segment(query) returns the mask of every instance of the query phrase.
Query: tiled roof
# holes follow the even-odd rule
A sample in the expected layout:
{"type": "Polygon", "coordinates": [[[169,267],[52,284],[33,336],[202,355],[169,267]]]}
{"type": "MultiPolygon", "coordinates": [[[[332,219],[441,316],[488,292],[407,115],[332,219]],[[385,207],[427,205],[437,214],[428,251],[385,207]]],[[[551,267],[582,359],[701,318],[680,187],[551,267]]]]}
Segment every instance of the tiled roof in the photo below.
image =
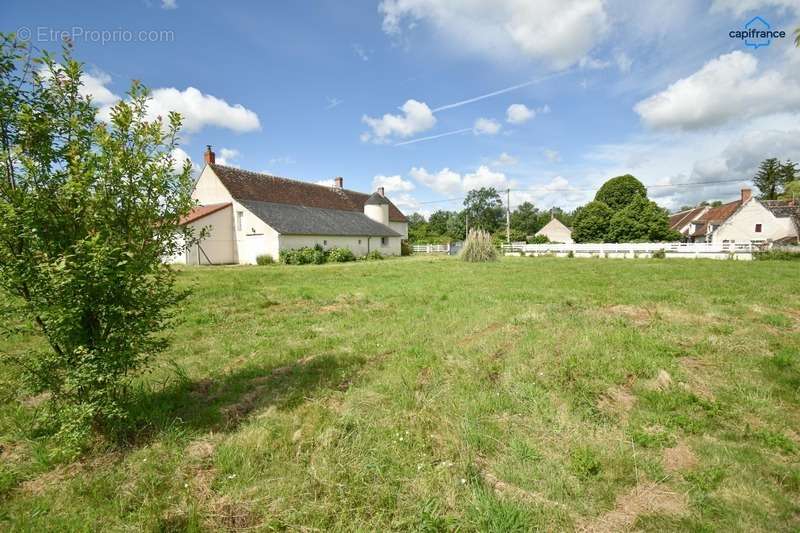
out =
{"type": "Polygon", "coordinates": [[[694,232],[691,232],[690,236],[694,237],[706,235],[707,231],[707,224],[705,223],[696,223],[694,232]]]}
{"type": "Polygon", "coordinates": [[[718,207],[711,208],[697,220],[701,222],[713,222],[718,224],[727,220],[741,205],[741,200],[737,200],[732,202],[724,204],[718,207]]]}
{"type": "Polygon", "coordinates": [[[184,217],[180,220],[180,224],[182,225],[193,222],[204,217],[221,210],[231,205],[230,203],[218,203],[216,204],[211,204],[203,206],[198,206],[192,209],[189,214],[184,217]]]}
{"type": "MultiPolygon", "coordinates": [[[[245,200],[332,210],[352,211],[362,213],[365,204],[369,198],[369,195],[350,190],[320,185],[213,164],[209,165],[234,198],[240,201],[245,200]]],[[[407,222],[406,216],[389,200],[389,220],[396,222],[407,222]]]]}
{"type": "Polygon", "coordinates": [[[262,202],[249,200],[240,200],[241,204],[280,234],[312,235],[372,236],[389,237],[399,237],[401,234],[382,224],[373,220],[362,213],[344,210],[319,208],[277,203],[262,202]]]}
{"type": "Polygon", "coordinates": [[[687,225],[690,222],[696,219],[708,207],[704,206],[699,206],[694,208],[682,211],[669,216],[670,229],[676,230],[687,225]]]}
{"type": "Polygon", "coordinates": [[[786,200],[762,200],[761,202],[775,217],[782,218],[790,217],[800,212],[800,205],[796,205],[794,202],[786,200]]]}

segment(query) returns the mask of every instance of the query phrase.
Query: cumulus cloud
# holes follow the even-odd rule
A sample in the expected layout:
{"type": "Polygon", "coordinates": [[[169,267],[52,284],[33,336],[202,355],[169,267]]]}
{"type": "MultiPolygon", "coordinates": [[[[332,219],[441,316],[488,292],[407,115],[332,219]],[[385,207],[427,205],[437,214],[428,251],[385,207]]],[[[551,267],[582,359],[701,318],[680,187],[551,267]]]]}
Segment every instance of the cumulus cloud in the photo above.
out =
{"type": "Polygon", "coordinates": [[[463,190],[467,191],[484,187],[506,188],[508,185],[508,181],[505,175],[501,172],[492,171],[489,167],[481,164],[475,172],[464,175],[462,183],[463,190]]]}
{"type": "Polygon", "coordinates": [[[430,188],[435,191],[445,194],[449,194],[457,192],[461,190],[461,175],[447,168],[445,168],[435,173],[430,173],[423,167],[414,167],[410,170],[409,175],[420,183],[430,188]]]}
{"type": "Polygon", "coordinates": [[[497,0],[490,2],[440,0],[383,0],[378,8],[383,17],[383,31],[392,36],[399,36],[413,29],[421,21],[455,49],[478,52],[496,59],[508,57],[512,53],[543,62],[556,69],[562,69],[579,61],[603,38],[609,26],[603,0],[539,0],[535,2],[515,0],[497,0]]]}
{"type": "Polygon", "coordinates": [[[506,117],[507,122],[514,124],[521,124],[535,117],[535,111],[522,104],[512,104],[507,108],[506,117]]]}
{"type": "Polygon", "coordinates": [[[410,99],[400,108],[403,114],[385,114],[380,118],[375,118],[364,115],[361,120],[371,128],[371,133],[365,132],[361,137],[362,141],[386,142],[393,137],[406,138],[432,128],[436,123],[436,118],[426,103],[410,99]]]}
{"type": "Polygon", "coordinates": [[[407,193],[400,193],[392,195],[391,200],[398,208],[406,212],[410,212],[418,210],[421,206],[420,202],[415,198],[411,195],[407,193]]]}
{"type": "Polygon", "coordinates": [[[800,110],[800,83],[781,71],[758,69],[758,59],[753,55],[739,51],[735,51],[711,60],[695,73],[672,84],[665,90],[637,103],[634,109],[648,126],[656,128],[673,128],[689,130],[715,126],[734,120],[741,120],[779,112],[800,110]]]}
{"type": "Polygon", "coordinates": [[[495,120],[481,117],[476,120],[473,127],[473,133],[476,135],[495,135],[499,132],[502,127],[500,123],[495,120]]]}
{"type": "MultiPolygon", "coordinates": [[[[196,133],[208,126],[215,126],[231,130],[239,133],[259,130],[261,127],[258,115],[240,104],[232,105],[217,97],[205,94],[192,86],[182,91],[175,88],[158,88],[151,91],[151,98],[148,103],[147,118],[152,120],[159,116],[165,119],[171,110],[180,113],[183,119],[183,132],[189,134],[196,133]]],[[[101,120],[110,121],[112,107],[120,98],[107,87],[111,82],[111,77],[100,71],[82,74],[81,80],[82,85],[80,90],[82,94],[91,96],[93,101],[99,105],[98,115],[101,120]]]]}
{"type": "Polygon", "coordinates": [[[238,150],[229,148],[221,148],[219,154],[216,158],[216,163],[221,165],[230,166],[237,168],[240,166],[232,161],[237,158],[241,155],[238,150]]]}
{"type": "Polygon", "coordinates": [[[414,189],[415,185],[410,181],[405,180],[399,175],[386,176],[384,175],[376,175],[372,180],[373,191],[379,187],[383,187],[386,193],[395,192],[408,192],[414,189]]]}

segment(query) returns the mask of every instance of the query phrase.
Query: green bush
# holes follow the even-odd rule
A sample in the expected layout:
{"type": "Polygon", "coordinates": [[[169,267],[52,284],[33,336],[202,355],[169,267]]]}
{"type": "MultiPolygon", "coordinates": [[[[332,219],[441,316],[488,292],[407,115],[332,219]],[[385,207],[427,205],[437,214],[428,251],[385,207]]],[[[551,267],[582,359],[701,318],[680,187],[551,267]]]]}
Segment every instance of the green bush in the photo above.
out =
{"type": "Polygon", "coordinates": [[[574,257],[574,252],[571,250],[570,250],[567,255],[568,258],[574,258],[575,256],[574,257]]]}
{"type": "Polygon", "coordinates": [[[469,232],[468,237],[460,253],[460,257],[463,261],[472,262],[480,262],[493,261],[497,259],[497,251],[489,233],[480,229],[474,229],[469,232]]]}
{"type": "Polygon", "coordinates": [[[259,265],[270,265],[275,264],[275,260],[274,259],[271,255],[267,254],[263,254],[256,257],[256,263],[259,265]]]}
{"type": "Polygon", "coordinates": [[[657,259],[665,259],[666,257],[666,253],[664,249],[661,249],[654,251],[651,255],[652,258],[657,259]]]}
{"type": "Polygon", "coordinates": [[[757,260],[800,260],[800,252],[795,252],[784,250],[767,250],[769,251],[757,252],[753,254],[753,258],[757,260]]]}
{"type": "Polygon", "coordinates": [[[401,240],[401,255],[404,256],[408,256],[412,255],[413,251],[412,247],[408,241],[403,240],[402,242],[401,240]]]}
{"type": "Polygon", "coordinates": [[[545,244],[550,243],[550,241],[548,237],[544,235],[534,235],[528,239],[528,243],[531,244],[545,244]]]}
{"type": "Polygon", "coordinates": [[[320,249],[305,247],[297,249],[280,251],[280,261],[285,264],[290,265],[321,264],[325,262],[325,253],[320,249]]]}
{"type": "Polygon", "coordinates": [[[366,260],[383,260],[384,256],[377,250],[372,250],[374,251],[369,252],[365,257],[366,260]]]}
{"type": "Polygon", "coordinates": [[[330,262],[335,262],[340,263],[354,261],[356,259],[352,251],[348,248],[333,248],[327,252],[327,260],[330,262]]]}

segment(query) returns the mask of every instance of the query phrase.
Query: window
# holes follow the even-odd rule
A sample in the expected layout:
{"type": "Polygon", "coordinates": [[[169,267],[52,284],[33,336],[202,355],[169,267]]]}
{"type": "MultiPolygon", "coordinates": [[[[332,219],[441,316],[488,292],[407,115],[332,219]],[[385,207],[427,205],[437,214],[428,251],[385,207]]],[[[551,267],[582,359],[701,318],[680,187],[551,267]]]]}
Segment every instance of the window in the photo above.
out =
{"type": "Polygon", "coordinates": [[[381,246],[385,247],[388,246],[388,241],[389,241],[388,237],[381,237],[381,246]]]}
{"type": "Polygon", "coordinates": [[[242,231],[243,227],[243,221],[244,213],[241,211],[237,211],[236,216],[236,225],[237,231],[242,231]]]}
{"type": "Polygon", "coordinates": [[[755,232],[757,233],[761,233],[762,231],[762,224],[758,223],[760,224],[755,224],[755,232]]]}
{"type": "Polygon", "coordinates": [[[362,240],[360,238],[358,241],[359,246],[360,245],[362,244],[362,240]]]}

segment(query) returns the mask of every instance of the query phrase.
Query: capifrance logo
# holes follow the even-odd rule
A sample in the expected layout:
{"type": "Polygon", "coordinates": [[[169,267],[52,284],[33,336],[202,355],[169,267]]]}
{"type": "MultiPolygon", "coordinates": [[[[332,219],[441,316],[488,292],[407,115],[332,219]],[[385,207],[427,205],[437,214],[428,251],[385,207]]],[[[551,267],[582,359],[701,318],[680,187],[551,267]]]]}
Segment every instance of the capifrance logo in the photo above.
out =
{"type": "Polygon", "coordinates": [[[743,41],[745,46],[755,48],[769,46],[773,39],[782,39],[786,37],[786,30],[772,29],[769,23],[763,18],[759,16],[755,16],[744,24],[743,29],[730,31],[728,36],[732,39],[737,39],[743,41]]]}

